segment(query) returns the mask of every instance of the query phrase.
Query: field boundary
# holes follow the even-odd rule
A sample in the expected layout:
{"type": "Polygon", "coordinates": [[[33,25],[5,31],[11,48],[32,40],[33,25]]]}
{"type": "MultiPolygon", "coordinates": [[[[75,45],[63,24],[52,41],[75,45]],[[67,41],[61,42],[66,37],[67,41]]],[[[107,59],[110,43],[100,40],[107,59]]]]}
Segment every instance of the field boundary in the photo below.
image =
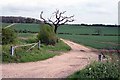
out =
{"type": "Polygon", "coordinates": [[[89,34],[85,33],[87,34],[79,34],[67,33],[57,33],[59,34],[72,35],[85,35],[98,36],[120,36],[120,34],[94,34],[96,33],[89,34]]]}
{"type": "Polygon", "coordinates": [[[8,28],[16,24],[17,23],[12,23],[14,24],[11,24],[5,27],[4,29],[8,28]]]}

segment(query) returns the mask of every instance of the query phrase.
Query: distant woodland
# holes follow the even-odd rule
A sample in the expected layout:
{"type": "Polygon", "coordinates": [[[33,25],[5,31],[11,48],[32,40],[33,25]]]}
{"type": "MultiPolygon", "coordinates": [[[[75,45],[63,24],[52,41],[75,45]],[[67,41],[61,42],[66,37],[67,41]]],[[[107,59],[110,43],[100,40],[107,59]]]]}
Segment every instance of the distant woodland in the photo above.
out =
{"type": "Polygon", "coordinates": [[[19,17],[7,16],[0,16],[1,20],[2,18],[2,23],[41,23],[41,21],[37,19],[33,18],[25,17],[19,17]]]}

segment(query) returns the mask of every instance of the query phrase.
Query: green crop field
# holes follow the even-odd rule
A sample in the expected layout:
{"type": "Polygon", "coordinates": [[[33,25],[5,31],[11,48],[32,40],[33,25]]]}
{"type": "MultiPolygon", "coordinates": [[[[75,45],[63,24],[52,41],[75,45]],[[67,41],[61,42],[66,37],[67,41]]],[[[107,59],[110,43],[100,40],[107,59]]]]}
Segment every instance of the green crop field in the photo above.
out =
{"type": "Polygon", "coordinates": [[[1,27],[5,27],[11,24],[12,23],[2,23],[0,26],[1,27]]]}
{"type": "Polygon", "coordinates": [[[118,31],[119,29],[120,31],[120,28],[116,27],[84,27],[76,26],[67,25],[59,27],[58,32],[59,33],[71,33],[72,35],[63,34],[59,34],[59,37],[74,41],[75,42],[79,43],[80,44],[84,44],[82,45],[88,46],[99,49],[104,48],[115,48],[119,49],[118,40],[120,37],[120,36],[101,36],[97,35],[99,36],[87,35],[75,35],[78,34],[95,34],[96,29],[97,30],[100,30],[100,34],[116,34],[116,35],[120,34],[118,31]]]}
{"type": "Polygon", "coordinates": [[[17,30],[25,30],[38,32],[40,29],[40,24],[17,24],[12,27],[15,28],[17,30]]]}
{"type": "MultiPolygon", "coordinates": [[[[118,34],[118,32],[119,28],[115,27],[88,27],[82,26],[68,25],[64,25],[59,27],[57,32],[60,33],[65,33],[80,34],[92,34],[96,33],[96,30],[100,30],[100,33],[103,34],[118,34]]],[[[11,26],[17,30],[25,30],[26,28],[26,30],[38,32],[40,29],[40,24],[36,24],[24,23],[25,24],[21,23],[23,24],[20,23],[16,24],[13,26],[11,26]]],[[[10,24],[8,23],[2,23],[2,27],[4,27],[10,24]]]]}
{"type": "Polygon", "coordinates": [[[118,48],[116,49],[120,48],[118,46],[118,36],[91,36],[85,35],[87,36],[81,35],[65,35],[59,34],[59,37],[74,41],[74,42],[85,45],[86,46],[88,46],[99,49],[104,48],[118,48]]]}
{"type": "MultiPolygon", "coordinates": [[[[118,35],[118,34],[120,35],[120,33],[117,31],[120,30],[120,28],[116,27],[91,27],[80,26],[70,25],[64,25],[59,27],[57,32],[60,33],[69,33],[73,35],[63,34],[58,34],[59,37],[71,40],[78,43],[88,46],[99,49],[102,48],[119,48],[118,45],[118,39],[120,36],[118,37],[119,36],[95,36],[91,35],[92,34],[95,34],[96,32],[96,30],[100,30],[100,34],[102,35],[103,34],[107,34],[118,35]],[[79,35],[80,34],[90,34],[90,35],[79,35]]],[[[12,27],[17,30],[27,30],[32,31],[39,32],[40,28],[40,24],[27,24],[29,23],[25,24],[27,23],[23,24],[24,23],[20,24],[21,23],[17,24],[16,24],[13,26],[12,27]]],[[[32,36],[32,33],[19,33],[19,36],[25,37],[32,36]]],[[[4,27],[10,24],[5,23],[2,23],[2,27],[4,27]]]]}
{"type": "MultiPolygon", "coordinates": [[[[25,24],[21,23],[18,23],[12,26],[12,27],[17,30],[22,30],[33,31],[38,32],[40,29],[40,24],[35,24],[23,23],[25,24]]],[[[7,23],[2,23],[2,27],[6,27],[6,26],[11,24],[7,23]]]]}
{"type": "Polygon", "coordinates": [[[116,27],[96,27],[98,26],[94,27],[90,27],[80,26],[69,25],[65,25],[58,28],[58,33],[66,33],[79,34],[93,34],[97,31],[95,30],[100,30],[100,33],[103,34],[118,34],[118,28],[116,27]]]}

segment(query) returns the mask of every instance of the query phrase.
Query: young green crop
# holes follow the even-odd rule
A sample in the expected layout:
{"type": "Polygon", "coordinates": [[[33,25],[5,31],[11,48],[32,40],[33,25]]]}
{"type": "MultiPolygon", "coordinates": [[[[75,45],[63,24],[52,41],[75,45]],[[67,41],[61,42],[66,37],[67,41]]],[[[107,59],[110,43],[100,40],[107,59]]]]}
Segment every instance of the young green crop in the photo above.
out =
{"type": "Polygon", "coordinates": [[[74,42],[87,46],[99,49],[104,48],[115,48],[119,49],[118,44],[118,36],[95,36],[85,35],[87,36],[83,35],[69,35],[59,34],[58,36],[62,38],[63,38],[74,41],[74,42]]]}

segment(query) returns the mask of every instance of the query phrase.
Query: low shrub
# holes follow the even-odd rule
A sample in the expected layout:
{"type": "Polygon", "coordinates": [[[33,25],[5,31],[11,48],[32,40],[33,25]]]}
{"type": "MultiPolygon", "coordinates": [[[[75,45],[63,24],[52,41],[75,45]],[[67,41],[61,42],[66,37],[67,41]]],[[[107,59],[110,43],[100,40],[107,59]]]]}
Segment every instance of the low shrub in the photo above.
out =
{"type": "Polygon", "coordinates": [[[57,38],[55,32],[54,34],[54,30],[53,27],[50,26],[46,24],[43,24],[41,27],[40,31],[37,36],[38,40],[39,40],[43,43],[47,44],[48,45],[55,45],[57,41],[57,38]]]}
{"type": "Polygon", "coordinates": [[[14,30],[15,29],[9,28],[3,28],[2,31],[2,44],[5,45],[3,44],[15,43],[16,41],[17,36],[14,30]]]}

